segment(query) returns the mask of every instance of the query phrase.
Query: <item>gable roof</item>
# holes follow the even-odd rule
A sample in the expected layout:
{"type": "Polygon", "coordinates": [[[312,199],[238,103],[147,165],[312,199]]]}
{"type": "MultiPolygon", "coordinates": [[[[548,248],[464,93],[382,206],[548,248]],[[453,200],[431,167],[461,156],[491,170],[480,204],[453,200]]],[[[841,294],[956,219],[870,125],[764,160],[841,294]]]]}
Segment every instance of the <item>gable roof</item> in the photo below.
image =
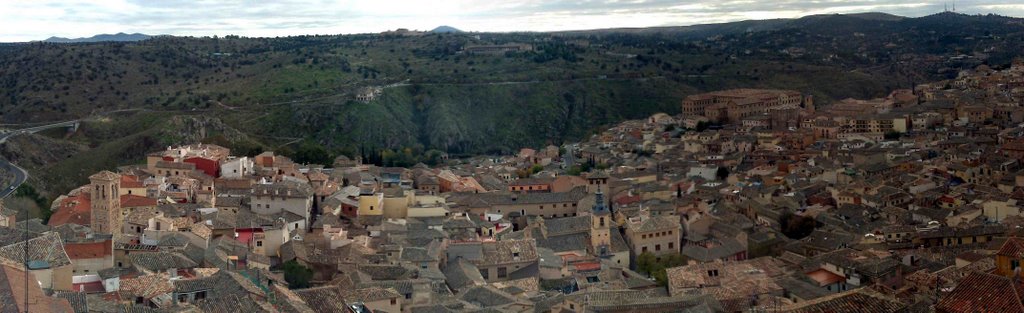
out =
{"type": "Polygon", "coordinates": [[[997,252],[998,255],[1006,256],[1019,259],[1024,257],[1024,238],[1012,237],[1007,239],[997,252]]]}
{"type": "Polygon", "coordinates": [[[1024,286],[1007,277],[987,273],[973,272],[959,282],[955,289],[940,300],[936,307],[937,311],[954,312],[1024,312],[1024,304],[1021,303],[1024,296],[1024,286]]]}
{"type": "Polygon", "coordinates": [[[0,248],[0,258],[5,258],[21,264],[31,261],[45,261],[52,268],[63,266],[71,264],[71,261],[64,249],[63,242],[58,233],[53,232],[49,232],[38,237],[8,245],[0,248]]]}
{"type": "Polygon", "coordinates": [[[869,313],[901,312],[906,309],[906,305],[900,302],[865,288],[861,288],[829,296],[798,303],[783,309],[783,311],[794,313],[817,313],[836,312],[869,313]]]}

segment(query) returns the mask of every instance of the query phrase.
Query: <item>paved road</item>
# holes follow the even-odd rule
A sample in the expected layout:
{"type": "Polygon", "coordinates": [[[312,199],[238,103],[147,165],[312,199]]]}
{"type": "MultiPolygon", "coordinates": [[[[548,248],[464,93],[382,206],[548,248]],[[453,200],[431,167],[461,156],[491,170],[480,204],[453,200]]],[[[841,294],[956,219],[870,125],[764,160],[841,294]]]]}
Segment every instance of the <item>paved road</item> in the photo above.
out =
{"type": "Polygon", "coordinates": [[[564,146],[566,151],[563,157],[564,163],[567,169],[572,168],[575,164],[575,150],[577,143],[569,144],[564,146]]]}
{"type": "MultiPolygon", "coordinates": [[[[21,185],[28,179],[28,172],[5,159],[0,159],[0,167],[5,169],[14,174],[14,179],[11,185],[1,187],[4,189],[0,189],[0,199],[6,198],[13,193],[21,185]]],[[[70,121],[56,123],[16,130],[0,133],[0,144],[5,143],[8,138],[18,135],[38,132],[47,129],[63,127],[70,127],[79,121],[77,120],[70,121]]]]}

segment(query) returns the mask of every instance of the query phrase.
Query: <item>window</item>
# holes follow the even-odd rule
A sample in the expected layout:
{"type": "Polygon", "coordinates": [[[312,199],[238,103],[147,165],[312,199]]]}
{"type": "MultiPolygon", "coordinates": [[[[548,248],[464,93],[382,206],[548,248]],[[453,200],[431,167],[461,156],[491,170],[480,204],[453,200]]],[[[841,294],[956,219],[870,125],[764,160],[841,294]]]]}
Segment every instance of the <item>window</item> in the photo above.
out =
{"type": "Polygon", "coordinates": [[[257,241],[256,244],[257,247],[262,247],[262,241],[257,241]]]}
{"type": "Polygon", "coordinates": [[[206,291],[200,291],[195,294],[195,299],[197,300],[201,300],[206,298],[206,291]]]}
{"type": "Polygon", "coordinates": [[[1020,261],[1018,260],[1011,260],[1010,263],[1010,268],[1011,270],[1015,270],[1016,268],[1020,267],[1020,261]]]}
{"type": "Polygon", "coordinates": [[[142,304],[144,302],[144,298],[142,297],[136,297],[135,302],[137,304],[142,304]]]}
{"type": "Polygon", "coordinates": [[[655,251],[659,251],[661,250],[661,246],[660,244],[656,244],[655,247],[655,251]]]}
{"type": "Polygon", "coordinates": [[[178,297],[178,302],[179,302],[183,303],[187,301],[187,294],[179,294],[178,297]]]}
{"type": "Polygon", "coordinates": [[[712,269],[714,270],[708,270],[708,276],[711,277],[716,277],[720,274],[719,273],[717,269],[712,269]]]}
{"type": "Polygon", "coordinates": [[[500,278],[506,278],[507,276],[507,268],[505,267],[499,267],[497,270],[497,277],[500,278]]]}
{"type": "Polygon", "coordinates": [[[405,296],[405,299],[410,299],[412,298],[412,294],[411,293],[407,293],[403,296],[405,296]]]}
{"type": "Polygon", "coordinates": [[[640,247],[642,248],[641,251],[642,253],[647,252],[647,247],[645,246],[640,247]]]}
{"type": "Polygon", "coordinates": [[[483,278],[485,279],[489,279],[489,271],[486,269],[480,269],[480,273],[483,278]]]}
{"type": "Polygon", "coordinates": [[[673,242],[669,242],[668,244],[668,248],[670,249],[674,249],[674,244],[673,242]]]}
{"type": "Polygon", "coordinates": [[[396,298],[392,298],[390,301],[391,306],[392,305],[396,305],[397,304],[397,300],[396,298]]]}

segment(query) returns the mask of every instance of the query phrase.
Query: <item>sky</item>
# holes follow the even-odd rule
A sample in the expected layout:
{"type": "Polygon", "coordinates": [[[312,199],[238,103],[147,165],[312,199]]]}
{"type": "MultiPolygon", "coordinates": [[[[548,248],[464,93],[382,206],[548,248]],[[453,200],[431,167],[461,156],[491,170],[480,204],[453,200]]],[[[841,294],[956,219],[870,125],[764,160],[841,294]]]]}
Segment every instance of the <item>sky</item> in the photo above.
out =
{"type": "MultiPolygon", "coordinates": [[[[312,34],[342,34],[378,32],[403,28],[418,30],[429,30],[441,25],[449,25],[463,30],[492,32],[572,30],[625,27],[678,26],[754,19],[791,18],[815,14],[870,12],[874,11],[914,17],[938,13],[947,5],[951,8],[953,1],[875,0],[579,0],[554,1],[534,0],[270,0],[263,1],[201,0],[182,1],[167,0],[1,0],[0,5],[0,42],[38,41],[53,36],[73,38],[118,32],[190,36],[237,35],[255,37],[267,37],[312,34]]],[[[1020,0],[956,0],[957,12],[972,14],[995,14],[1024,17],[1024,3],[1020,0]]]]}

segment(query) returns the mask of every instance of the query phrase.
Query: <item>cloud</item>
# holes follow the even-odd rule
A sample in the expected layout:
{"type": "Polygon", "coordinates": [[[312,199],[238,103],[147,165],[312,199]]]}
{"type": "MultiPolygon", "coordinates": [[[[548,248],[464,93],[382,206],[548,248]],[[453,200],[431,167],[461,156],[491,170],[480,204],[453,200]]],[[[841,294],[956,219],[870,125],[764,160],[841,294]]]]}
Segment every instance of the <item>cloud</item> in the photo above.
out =
{"type": "MultiPolygon", "coordinates": [[[[85,37],[101,33],[132,32],[200,36],[237,34],[247,36],[272,36],[379,32],[399,28],[427,30],[440,25],[449,25],[472,31],[540,31],[624,27],[639,27],[712,23],[751,19],[790,18],[813,14],[844,13],[879,11],[908,16],[921,16],[940,12],[943,8],[943,2],[904,0],[787,0],[765,1],[743,0],[577,0],[571,1],[523,0],[496,1],[486,0],[317,0],[309,1],[287,0],[268,1],[238,0],[149,1],[145,0],[35,0],[31,1],[0,1],[0,42],[39,40],[52,36],[85,37]]],[[[979,0],[959,4],[958,11],[966,13],[992,13],[1015,16],[1024,16],[1024,6],[1013,0],[979,0]]]]}

